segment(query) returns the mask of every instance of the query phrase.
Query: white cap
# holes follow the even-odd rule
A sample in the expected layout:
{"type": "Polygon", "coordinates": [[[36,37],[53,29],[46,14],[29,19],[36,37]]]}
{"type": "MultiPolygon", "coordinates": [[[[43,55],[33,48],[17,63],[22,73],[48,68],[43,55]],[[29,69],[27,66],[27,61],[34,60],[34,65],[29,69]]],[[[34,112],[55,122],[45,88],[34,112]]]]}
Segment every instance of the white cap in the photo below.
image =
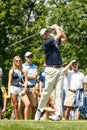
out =
{"type": "Polygon", "coordinates": [[[40,32],[40,36],[44,35],[44,33],[48,30],[46,28],[42,28],[40,32]]]}
{"type": "Polygon", "coordinates": [[[26,57],[30,55],[33,55],[32,52],[26,52],[25,54],[25,58],[26,57]]]}

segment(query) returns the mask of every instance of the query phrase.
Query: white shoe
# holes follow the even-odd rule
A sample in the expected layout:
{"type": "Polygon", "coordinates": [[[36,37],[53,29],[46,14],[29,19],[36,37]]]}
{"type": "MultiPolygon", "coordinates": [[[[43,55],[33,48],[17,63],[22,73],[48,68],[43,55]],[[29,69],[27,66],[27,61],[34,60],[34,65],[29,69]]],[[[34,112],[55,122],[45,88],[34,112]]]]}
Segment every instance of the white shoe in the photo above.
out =
{"type": "Polygon", "coordinates": [[[60,119],[61,118],[57,115],[53,115],[55,116],[49,116],[49,120],[50,119],[53,121],[59,121],[60,119]]]}
{"type": "Polygon", "coordinates": [[[42,112],[39,110],[37,110],[35,115],[35,119],[36,121],[40,120],[41,116],[42,116],[42,112]]]}

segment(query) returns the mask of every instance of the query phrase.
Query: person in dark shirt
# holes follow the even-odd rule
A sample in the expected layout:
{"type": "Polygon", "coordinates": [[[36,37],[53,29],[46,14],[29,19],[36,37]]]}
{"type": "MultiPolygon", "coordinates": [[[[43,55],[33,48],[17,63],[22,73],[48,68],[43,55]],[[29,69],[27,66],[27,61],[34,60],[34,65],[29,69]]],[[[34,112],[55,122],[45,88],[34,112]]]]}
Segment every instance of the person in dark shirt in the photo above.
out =
{"type": "Polygon", "coordinates": [[[41,116],[43,112],[47,102],[55,86],[55,92],[56,108],[56,115],[48,117],[52,120],[56,121],[60,120],[61,116],[63,115],[62,108],[62,86],[64,74],[63,72],[62,61],[59,49],[59,45],[60,45],[62,41],[66,41],[67,38],[66,37],[65,33],[56,25],[52,25],[50,28],[56,32],[56,35],[53,37],[52,37],[50,32],[45,28],[43,28],[40,32],[40,34],[43,40],[44,53],[45,57],[45,61],[46,65],[45,70],[45,87],[43,93],[42,93],[40,101],[38,106],[37,111],[35,115],[35,120],[40,120],[41,116]]]}
{"type": "Polygon", "coordinates": [[[9,69],[8,82],[8,97],[11,97],[12,104],[14,109],[15,118],[16,120],[19,119],[18,108],[18,97],[20,97],[20,98],[24,104],[25,107],[24,112],[24,119],[27,120],[28,120],[29,110],[30,106],[30,102],[26,92],[27,90],[27,74],[26,70],[22,67],[22,61],[21,57],[17,56],[16,55],[13,59],[13,64],[10,70],[9,69]]]}

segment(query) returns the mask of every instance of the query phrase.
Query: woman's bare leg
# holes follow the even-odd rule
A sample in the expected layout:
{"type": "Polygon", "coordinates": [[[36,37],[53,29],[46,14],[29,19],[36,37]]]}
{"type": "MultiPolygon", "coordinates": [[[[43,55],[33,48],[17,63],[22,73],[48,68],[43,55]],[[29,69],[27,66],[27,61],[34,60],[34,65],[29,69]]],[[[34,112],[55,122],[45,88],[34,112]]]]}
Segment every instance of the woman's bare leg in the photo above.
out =
{"type": "Polygon", "coordinates": [[[26,93],[25,95],[21,96],[21,100],[23,101],[24,105],[24,119],[27,120],[28,120],[29,116],[29,114],[30,102],[28,97],[26,93]]]}
{"type": "Polygon", "coordinates": [[[18,103],[17,94],[11,94],[12,106],[13,104],[15,117],[16,120],[19,119],[18,108],[18,103]]]}

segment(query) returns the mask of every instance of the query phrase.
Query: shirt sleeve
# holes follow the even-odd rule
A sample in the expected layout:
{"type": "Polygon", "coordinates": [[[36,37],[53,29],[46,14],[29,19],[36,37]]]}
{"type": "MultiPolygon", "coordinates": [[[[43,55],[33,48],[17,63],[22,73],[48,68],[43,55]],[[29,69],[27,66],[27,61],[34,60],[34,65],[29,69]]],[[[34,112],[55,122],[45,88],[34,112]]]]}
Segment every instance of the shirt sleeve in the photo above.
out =
{"type": "Polygon", "coordinates": [[[61,45],[61,39],[59,39],[56,43],[57,45],[61,45]]]}

